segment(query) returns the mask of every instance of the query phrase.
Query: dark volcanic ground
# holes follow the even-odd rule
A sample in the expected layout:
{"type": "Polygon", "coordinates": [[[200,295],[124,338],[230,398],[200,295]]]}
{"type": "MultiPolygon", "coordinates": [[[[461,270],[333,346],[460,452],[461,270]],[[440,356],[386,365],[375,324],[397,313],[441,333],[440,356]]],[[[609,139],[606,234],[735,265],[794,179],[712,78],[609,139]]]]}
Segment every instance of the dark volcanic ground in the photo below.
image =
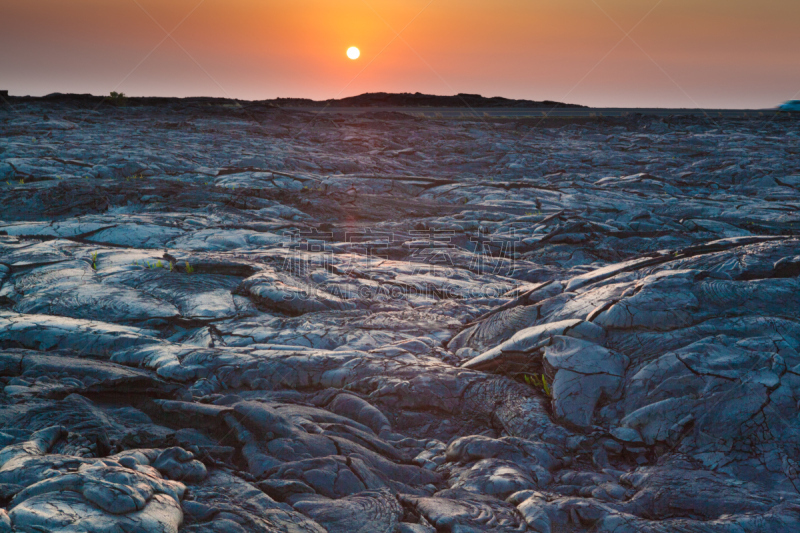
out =
{"type": "Polygon", "coordinates": [[[0,116],[0,532],[451,532],[784,532],[800,530],[800,239],[800,119],[787,115],[742,119],[670,116],[567,120],[429,120],[398,113],[324,115],[216,100],[111,101],[12,99],[0,116]]]}

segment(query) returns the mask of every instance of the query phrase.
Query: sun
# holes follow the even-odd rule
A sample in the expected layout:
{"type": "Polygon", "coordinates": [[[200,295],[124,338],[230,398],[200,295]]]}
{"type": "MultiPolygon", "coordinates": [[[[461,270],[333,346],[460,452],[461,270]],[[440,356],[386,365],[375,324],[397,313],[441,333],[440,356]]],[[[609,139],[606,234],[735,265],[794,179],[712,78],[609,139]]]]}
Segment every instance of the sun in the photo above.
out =
{"type": "Polygon", "coordinates": [[[350,47],[347,51],[347,55],[351,60],[355,60],[359,58],[360,56],[360,50],[356,47],[350,47]]]}

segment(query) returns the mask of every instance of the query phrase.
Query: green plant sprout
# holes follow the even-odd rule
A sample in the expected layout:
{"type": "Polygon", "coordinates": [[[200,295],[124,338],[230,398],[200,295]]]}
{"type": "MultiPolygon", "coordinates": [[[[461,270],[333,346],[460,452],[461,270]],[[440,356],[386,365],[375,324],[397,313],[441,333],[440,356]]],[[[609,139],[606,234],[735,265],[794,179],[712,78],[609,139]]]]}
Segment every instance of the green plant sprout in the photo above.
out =
{"type": "Polygon", "coordinates": [[[92,263],[91,265],[93,270],[97,270],[97,264],[98,252],[95,252],[91,254],[92,263]]]}
{"type": "Polygon", "coordinates": [[[163,268],[163,262],[162,264],[161,260],[157,260],[156,265],[155,263],[155,268],[163,268]]]}
{"type": "Polygon", "coordinates": [[[186,268],[186,273],[188,274],[192,274],[195,270],[189,263],[188,261],[185,262],[186,268]]]}
{"type": "Polygon", "coordinates": [[[524,381],[530,386],[542,390],[548,397],[552,396],[551,390],[549,385],[544,374],[539,375],[541,376],[531,375],[525,374],[523,377],[524,381]]]}

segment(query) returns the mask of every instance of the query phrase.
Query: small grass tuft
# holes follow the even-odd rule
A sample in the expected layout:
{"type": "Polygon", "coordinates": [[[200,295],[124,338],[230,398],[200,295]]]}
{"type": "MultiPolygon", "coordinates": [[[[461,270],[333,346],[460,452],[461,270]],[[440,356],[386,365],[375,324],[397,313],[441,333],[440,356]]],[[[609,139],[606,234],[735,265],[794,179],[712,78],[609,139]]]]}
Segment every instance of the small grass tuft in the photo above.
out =
{"type": "Polygon", "coordinates": [[[188,261],[185,262],[186,272],[188,274],[190,274],[194,273],[195,269],[190,265],[188,261]]]}
{"type": "Polygon", "coordinates": [[[93,270],[97,270],[97,264],[98,252],[94,252],[91,256],[92,262],[91,266],[93,270]]]}
{"type": "Polygon", "coordinates": [[[549,385],[544,374],[538,375],[540,376],[524,374],[523,377],[524,381],[530,386],[538,389],[544,392],[545,396],[552,397],[552,393],[549,385]]]}

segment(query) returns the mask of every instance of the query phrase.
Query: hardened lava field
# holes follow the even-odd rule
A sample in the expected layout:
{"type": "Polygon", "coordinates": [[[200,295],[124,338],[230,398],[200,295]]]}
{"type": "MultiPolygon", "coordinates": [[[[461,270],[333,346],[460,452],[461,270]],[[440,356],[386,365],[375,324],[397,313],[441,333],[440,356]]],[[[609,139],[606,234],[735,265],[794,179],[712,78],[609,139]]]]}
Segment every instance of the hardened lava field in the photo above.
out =
{"type": "Polygon", "coordinates": [[[780,533],[800,530],[800,239],[800,120],[792,115],[545,118],[423,118],[411,112],[322,113],[207,99],[114,102],[64,98],[12,100],[0,113],[0,531],[213,533],[636,532],[780,533]]]}

